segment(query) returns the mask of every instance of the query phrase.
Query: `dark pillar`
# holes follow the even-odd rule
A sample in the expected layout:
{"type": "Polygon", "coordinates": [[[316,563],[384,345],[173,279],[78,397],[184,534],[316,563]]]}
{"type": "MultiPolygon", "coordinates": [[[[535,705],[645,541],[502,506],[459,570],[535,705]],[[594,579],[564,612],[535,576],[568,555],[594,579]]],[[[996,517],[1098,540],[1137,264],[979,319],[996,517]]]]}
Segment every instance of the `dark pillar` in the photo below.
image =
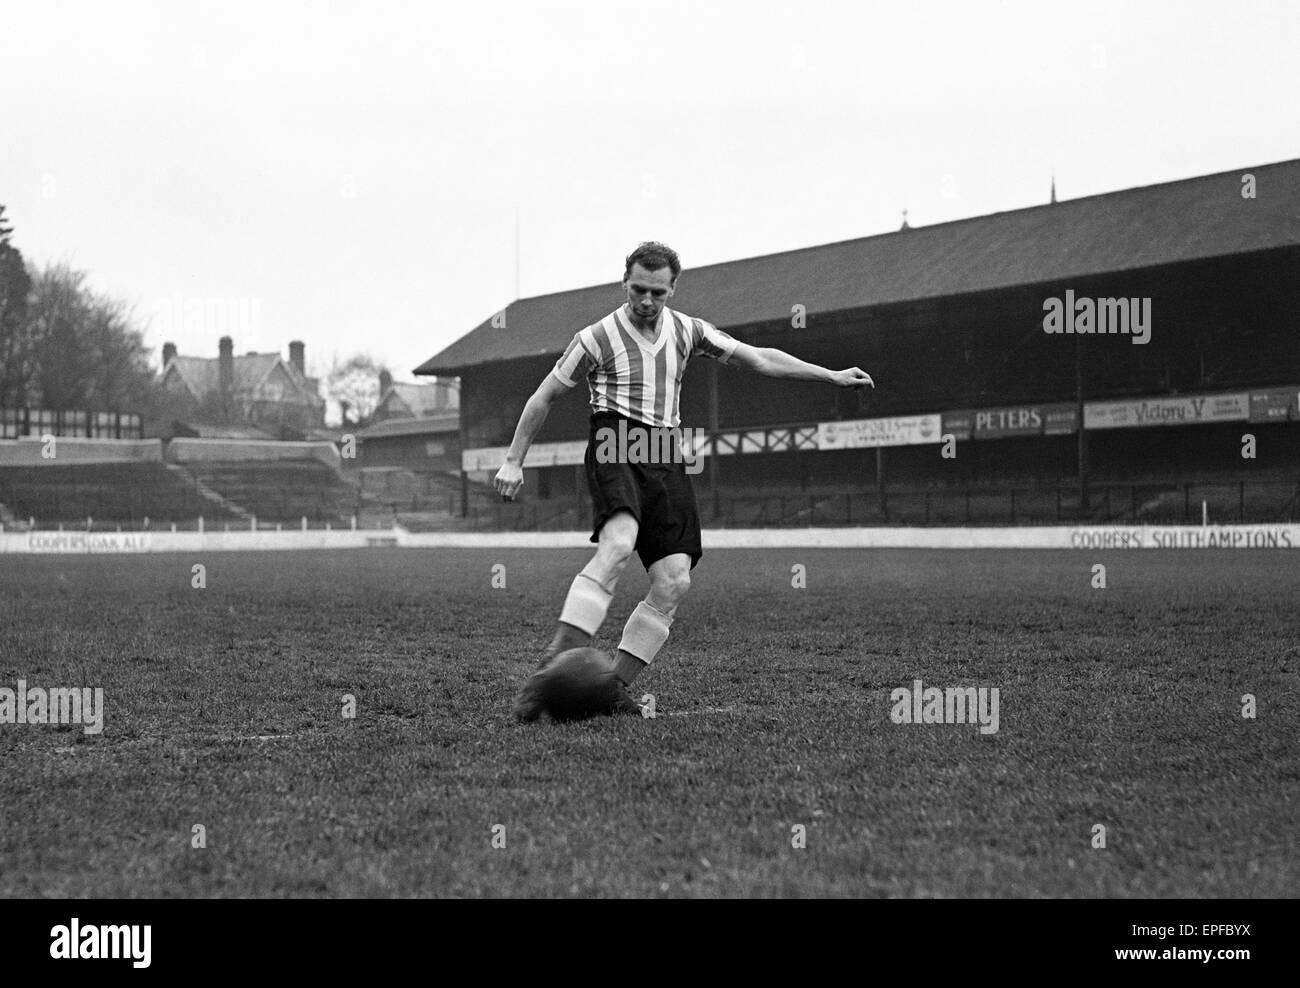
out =
{"type": "Polygon", "coordinates": [[[1084,366],[1082,336],[1076,335],[1075,359],[1076,367],[1076,400],[1078,433],[1077,434],[1077,471],[1080,494],[1080,511],[1087,511],[1089,507],[1088,478],[1088,453],[1087,434],[1084,422],[1084,366]]]}
{"type": "Polygon", "coordinates": [[[219,384],[223,421],[227,423],[231,420],[233,406],[233,339],[227,335],[219,339],[219,384]]]}
{"type": "Polygon", "coordinates": [[[713,500],[713,513],[715,520],[720,512],[720,497],[718,485],[718,461],[716,441],[715,437],[719,429],[718,375],[716,361],[707,361],[708,372],[707,376],[708,394],[708,428],[710,435],[709,458],[709,482],[713,500]]]}
{"type": "Polygon", "coordinates": [[[876,470],[876,477],[878,493],[879,510],[882,515],[887,515],[886,492],[884,470],[884,464],[883,447],[877,446],[875,450],[876,470]]]}

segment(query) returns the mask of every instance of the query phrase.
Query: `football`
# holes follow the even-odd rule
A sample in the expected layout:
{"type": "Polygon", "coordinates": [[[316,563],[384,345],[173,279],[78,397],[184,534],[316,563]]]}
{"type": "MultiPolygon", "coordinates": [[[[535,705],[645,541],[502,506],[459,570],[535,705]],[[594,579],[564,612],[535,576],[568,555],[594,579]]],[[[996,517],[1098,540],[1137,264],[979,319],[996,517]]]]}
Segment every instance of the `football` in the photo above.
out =
{"type": "Polygon", "coordinates": [[[606,653],[596,648],[583,647],[568,650],[557,655],[551,663],[531,676],[521,691],[515,705],[515,715],[522,720],[535,720],[544,713],[557,721],[578,720],[614,712],[625,699],[622,684],[615,674],[613,661],[606,653]]]}

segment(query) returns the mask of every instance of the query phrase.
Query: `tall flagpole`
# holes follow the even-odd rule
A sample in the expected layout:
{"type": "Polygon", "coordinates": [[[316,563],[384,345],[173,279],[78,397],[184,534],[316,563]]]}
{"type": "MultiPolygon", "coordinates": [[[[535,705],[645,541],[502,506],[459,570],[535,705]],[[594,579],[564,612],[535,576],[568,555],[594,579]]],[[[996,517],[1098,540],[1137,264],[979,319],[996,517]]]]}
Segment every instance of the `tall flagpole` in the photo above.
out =
{"type": "Polygon", "coordinates": [[[516,300],[520,299],[520,212],[518,204],[516,204],[515,215],[515,278],[516,300]]]}

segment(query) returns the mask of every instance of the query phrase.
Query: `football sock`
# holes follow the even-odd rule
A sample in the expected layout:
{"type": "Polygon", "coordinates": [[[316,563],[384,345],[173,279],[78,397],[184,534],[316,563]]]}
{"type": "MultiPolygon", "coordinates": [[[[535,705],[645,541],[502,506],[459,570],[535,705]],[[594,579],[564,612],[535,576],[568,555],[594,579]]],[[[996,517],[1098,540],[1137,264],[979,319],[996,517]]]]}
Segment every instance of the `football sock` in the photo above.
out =
{"type": "Polygon", "coordinates": [[[564,624],[569,625],[590,636],[595,635],[604,619],[612,599],[612,595],[602,584],[584,573],[580,573],[574,580],[567,595],[559,620],[564,624]]]}
{"type": "Polygon", "coordinates": [[[626,623],[616,658],[615,673],[625,684],[630,684],[654,659],[668,638],[672,619],[645,601],[641,601],[637,606],[626,623]]]}
{"type": "Polygon", "coordinates": [[[616,676],[625,686],[629,686],[648,665],[639,659],[620,649],[616,654],[614,671],[616,676]]]}

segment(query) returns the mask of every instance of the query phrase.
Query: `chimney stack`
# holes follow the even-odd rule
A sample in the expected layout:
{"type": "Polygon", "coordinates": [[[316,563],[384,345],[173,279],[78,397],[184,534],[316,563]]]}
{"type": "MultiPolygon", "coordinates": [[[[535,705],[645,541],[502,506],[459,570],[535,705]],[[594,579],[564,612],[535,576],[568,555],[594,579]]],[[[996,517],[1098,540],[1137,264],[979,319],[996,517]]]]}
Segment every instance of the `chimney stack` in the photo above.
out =
{"type": "Polygon", "coordinates": [[[301,341],[291,341],[289,344],[289,357],[291,365],[296,368],[300,375],[305,376],[305,344],[301,341]]]}
{"type": "Polygon", "coordinates": [[[175,344],[170,342],[164,342],[162,350],[162,366],[164,371],[167,366],[175,357],[177,353],[175,344]]]}
{"type": "Polygon", "coordinates": [[[381,399],[389,390],[392,386],[393,382],[391,373],[386,369],[381,369],[379,376],[379,393],[381,399]]]}
{"type": "Polygon", "coordinates": [[[233,339],[227,335],[219,339],[219,386],[223,398],[229,398],[233,389],[233,339]]]}

